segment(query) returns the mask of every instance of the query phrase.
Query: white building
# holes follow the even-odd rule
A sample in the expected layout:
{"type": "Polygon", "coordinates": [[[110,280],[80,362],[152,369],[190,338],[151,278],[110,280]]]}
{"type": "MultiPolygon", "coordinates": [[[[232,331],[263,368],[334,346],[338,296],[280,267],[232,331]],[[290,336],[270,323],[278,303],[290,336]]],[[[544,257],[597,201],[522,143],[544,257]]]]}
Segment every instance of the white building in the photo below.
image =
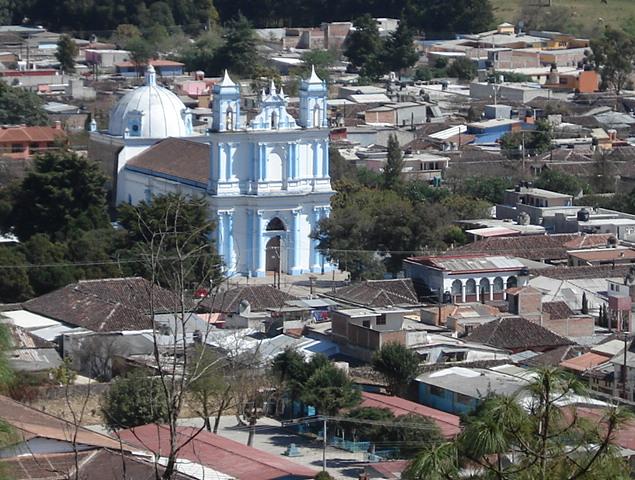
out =
{"type": "Polygon", "coordinates": [[[515,257],[472,254],[473,255],[455,255],[420,257],[407,258],[404,263],[406,275],[412,279],[414,283],[426,288],[430,292],[431,298],[457,303],[499,300],[504,299],[506,289],[525,285],[529,272],[527,266],[515,257]]]}
{"type": "Polygon", "coordinates": [[[240,88],[226,73],[222,81],[214,86],[212,131],[205,135],[193,136],[190,113],[173,93],[157,85],[154,71],[151,66],[146,74],[146,84],[123,97],[112,111],[108,133],[92,131],[91,139],[102,153],[102,162],[111,169],[117,203],[150,201],[153,195],[170,192],[204,196],[208,199],[211,217],[216,221],[216,239],[218,252],[224,259],[227,273],[261,277],[268,271],[280,271],[291,275],[327,271],[332,268],[317,250],[317,242],[309,237],[319,220],[329,214],[332,192],[329,175],[328,136],[326,109],[327,86],[314,72],[300,86],[300,117],[297,121],[286,111],[286,97],[272,82],[268,92],[263,91],[260,98],[260,113],[247,125],[242,124],[240,88]]]}

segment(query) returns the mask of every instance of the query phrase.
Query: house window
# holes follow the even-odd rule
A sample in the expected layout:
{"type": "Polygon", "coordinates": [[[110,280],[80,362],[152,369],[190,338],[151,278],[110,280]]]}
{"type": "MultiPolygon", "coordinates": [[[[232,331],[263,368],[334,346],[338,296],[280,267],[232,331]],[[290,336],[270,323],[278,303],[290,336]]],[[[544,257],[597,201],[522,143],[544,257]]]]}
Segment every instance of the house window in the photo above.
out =
{"type": "Polygon", "coordinates": [[[445,392],[446,391],[442,388],[437,386],[431,385],[430,384],[429,389],[430,395],[439,397],[443,397],[445,392]]]}
{"type": "Polygon", "coordinates": [[[23,145],[21,144],[12,144],[11,147],[11,151],[14,153],[22,152],[24,149],[23,145]]]}
{"type": "Polygon", "coordinates": [[[460,394],[461,393],[457,393],[455,394],[456,402],[464,405],[468,405],[472,402],[472,398],[466,395],[460,394]]]}
{"type": "Polygon", "coordinates": [[[384,315],[380,315],[376,320],[376,324],[379,325],[386,325],[386,316],[384,315]]]}
{"type": "Polygon", "coordinates": [[[364,320],[362,324],[364,328],[370,328],[370,320],[364,320]]]}

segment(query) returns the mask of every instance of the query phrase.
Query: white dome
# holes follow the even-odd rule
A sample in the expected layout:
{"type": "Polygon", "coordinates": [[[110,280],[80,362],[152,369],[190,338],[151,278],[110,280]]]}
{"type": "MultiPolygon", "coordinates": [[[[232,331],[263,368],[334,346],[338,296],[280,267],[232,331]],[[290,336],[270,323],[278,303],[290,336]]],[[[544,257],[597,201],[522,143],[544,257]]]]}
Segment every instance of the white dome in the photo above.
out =
{"type": "Polygon", "coordinates": [[[116,136],[122,136],[128,127],[130,136],[161,139],[160,138],[187,136],[191,134],[186,117],[188,115],[186,107],[180,99],[172,92],[156,84],[154,67],[149,66],[145,76],[145,85],[139,87],[123,96],[111,111],[108,130],[109,134],[116,136]],[[133,117],[141,120],[132,121],[133,117]]]}

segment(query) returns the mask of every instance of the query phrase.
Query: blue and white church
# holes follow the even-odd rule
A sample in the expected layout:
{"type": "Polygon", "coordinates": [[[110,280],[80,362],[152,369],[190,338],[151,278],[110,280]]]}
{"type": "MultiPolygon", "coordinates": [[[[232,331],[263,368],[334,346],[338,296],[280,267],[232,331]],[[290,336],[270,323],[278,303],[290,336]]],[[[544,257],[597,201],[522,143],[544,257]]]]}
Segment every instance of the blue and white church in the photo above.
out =
{"type": "Polygon", "coordinates": [[[294,118],[287,110],[287,100],[282,89],[278,91],[273,83],[260,94],[259,113],[247,123],[241,112],[241,91],[226,72],[222,81],[214,86],[212,105],[212,127],[208,133],[196,136],[192,130],[191,114],[176,95],[157,84],[155,71],[150,66],[145,75],[145,84],[122,97],[111,112],[108,131],[100,132],[92,124],[90,133],[94,154],[111,176],[112,186],[117,203],[149,201],[153,195],[174,192],[207,197],[211,217],[216,223],[216,243],[228,274],[262,277],[273,271],[294,275],[331,271],[333,267],[317,250],[317,242],[309,237],[320,220],[329,215],[332,190],[329,175],[329,132],[327,120],[327,86],[312,69],[309,79],[301,81],[299,118],[294,118]]]}

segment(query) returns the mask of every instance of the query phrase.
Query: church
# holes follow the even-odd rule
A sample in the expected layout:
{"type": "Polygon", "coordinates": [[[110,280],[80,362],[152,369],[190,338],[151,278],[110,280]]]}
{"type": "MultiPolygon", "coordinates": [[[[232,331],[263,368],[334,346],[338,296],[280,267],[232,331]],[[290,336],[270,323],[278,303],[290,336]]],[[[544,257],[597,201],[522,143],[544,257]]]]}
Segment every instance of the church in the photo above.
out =
{"type": "Polygon", "coordinates": [[[258,114],[247,123],[241,115],[241,95],[239,86],[226,73],[213,89],[211,130],[202,135],[193,133],[190,112],[174,93],[158,85],[153,67],[149,66],[145,75],[145,84],[124,95],[111,111],[108,132],[97,131],[95,123],[91,125],[91,156],[100,162],[109,176],[116,203],[150,201],[152,196],[172,192],[206,197],[210,208],[210,215],[216,224],[216,246],[224,261],[226,274],[261,277],[272,271],[294,275],[329,272],[334,268],[317,249],[317,242],[309,237],[322,218],[329,215],[332,192],[329,175],[329,132],[327,120],[327,86],[312,69],[309,79],[301,81],[299,119],[294,118],[287,110],[287,100],[282,89],[277,90],[274,83],[260,94],[258,114]]]}

